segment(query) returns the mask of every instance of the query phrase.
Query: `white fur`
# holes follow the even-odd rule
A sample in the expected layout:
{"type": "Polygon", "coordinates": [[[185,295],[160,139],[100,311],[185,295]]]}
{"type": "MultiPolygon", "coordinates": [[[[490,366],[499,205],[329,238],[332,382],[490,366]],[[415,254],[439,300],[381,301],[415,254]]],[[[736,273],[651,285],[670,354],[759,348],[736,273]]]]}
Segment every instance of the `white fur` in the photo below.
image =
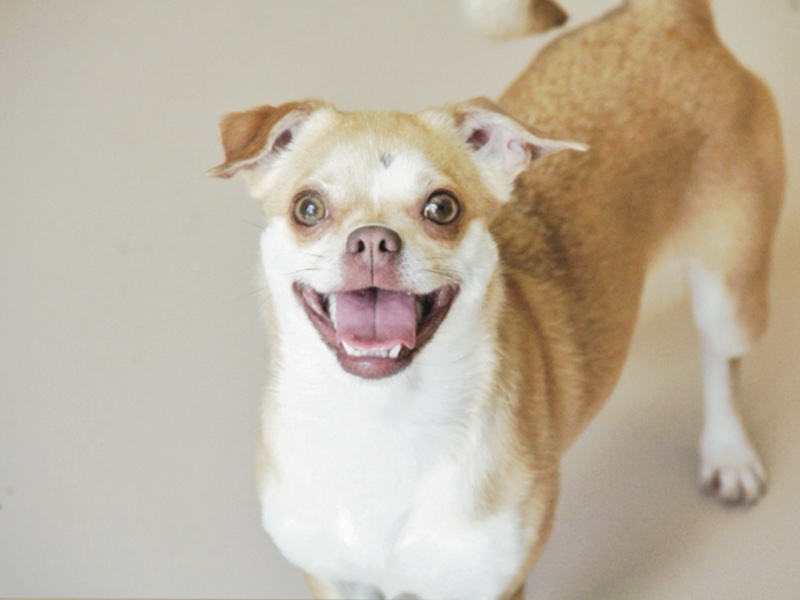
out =
{"type": "Polygon", "coordinates": [[[695,321],[706,343],[710,345],[715,353],[725,358],[734,358],[742,356],[747,349],[746,339],[736,322],[736,308],[721,276],[708,270],[700,262],[691,261],[688,265],[688,274],[691,291],[692,308],[695,321]]]}
{"type": "Polygon", "coordinates": [[[307,178],[308,183],[322,187],[327,193],[334,204],[350,202],[356,199],[369,201],[373,206],[389,206],[396,208],[397,203],[416,197],[432,184],[432,179],[441,177],[421,152],[405,143],[398,148],[399,141],[382,143],[369,135],[361,135],[336,146],[312,169],[307,178]],[[380,161],[383,156],[390,160],[387,167],[380,161]]]}
{"type": "Polygon", "coordinates": [[[500,40],[526,35],[533,31],[531,20],[531,0],[511,0],[500,2],[493,0],[462,0],[462,9],[469,25],[476,31],[489,38],[500,40]]]}
{"type": "Polygon", "coordinates": [[[738,390],[737,373],[731,361],[746,352],[745,337],[736,323],[735,308],[723,279],[697,263],[690,263],[689,268],[693,313],[702,337],[704,378],[704,424],[700,446],[702,464],[700,474],[701,484],[715,493],[720,499],[730,502],[754,502],[762,495],[766,484],[765,470],[744,428],[736,406],[738,390]]]}
{"type": "MultiPolygon", "coordinates": [[[[483,310],[483,297],[497,259],[490,236],[482,223],[474,223],[460,248],[460,262],[474,265],[474,271],[438,332],[407,370],[387,380],[366,381],[345,373],[321,341],[292,296],[275,287],[275,309],[282,315],[281,338],[291,341],[293,360],[283,365],[271,387],[268,419],[263,433],[276,472],[260,485],[264,526],[287,557],[303,569],[334,581],[362,582],[373,585],[389,597],[405,592],[432,598],[486,598],[498,595],[521,565],[525,547],[519,531],[519,516],[512,507],[486,518],[477,518],[474,500],[491,461],[493,446],[486,441],[503,437],[486,431],[499,425],[476,418],[478,405],[488,401],[486,387],[496,363],[483,310]]],[[[261,238],[268,281],[285,277],[272,253],[286,243],[287,228],[274,224],[261,238]]]]}
{"type": "Polygon", "coordinates": [[[376,205],[388,203],[402,199],[419,197],[420,192],[435,185],[436,180],[440,179],[422,154],[411,149],[404,149],[402,153],[395,154],[391,153],[391,162],[385,167],[372,171],[372,179],[368,194],[376,205]]]}
{"type": "Polygon", "coordinates": [[[729,360],[723,357],[708,344],[704,344],[703,353],[704,379],[704,414],[705,418],[700,447],[702,461],[700,475],[701,484],[715,493],[721,500],[729,502],[753,502],[762,496],[766,482],[766,473],[762,463],[747,435],[736,407],[736,384],[729,360]]]}

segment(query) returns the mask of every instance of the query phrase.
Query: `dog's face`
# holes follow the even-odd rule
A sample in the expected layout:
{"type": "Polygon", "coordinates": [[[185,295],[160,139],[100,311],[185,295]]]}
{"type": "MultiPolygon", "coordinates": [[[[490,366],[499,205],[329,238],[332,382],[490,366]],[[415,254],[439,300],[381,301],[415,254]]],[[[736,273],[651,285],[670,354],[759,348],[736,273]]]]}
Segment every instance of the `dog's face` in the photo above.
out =
{"type": "Polygon", "coordinates": [[[355,376],[373,379],[391,376],[406,368],[435,336],[456,303],[480,308],[498,263],[497,250],[487,229],[494,210],[511,196],[515,178],[533,158],[576,144],[541,139],[486,101],[479,100],[411,115],[398,113],[343,113],[316,101],[261,108],[225,116],[220,127],[227,160],[209,174],[227,177],[240,170],[245,174],[252,194],[262,201],[269,220],[262,239],[262,254],[267,281],[279,320],[310,323],[329,352],[334,353],[342,369],[355,376]]]}

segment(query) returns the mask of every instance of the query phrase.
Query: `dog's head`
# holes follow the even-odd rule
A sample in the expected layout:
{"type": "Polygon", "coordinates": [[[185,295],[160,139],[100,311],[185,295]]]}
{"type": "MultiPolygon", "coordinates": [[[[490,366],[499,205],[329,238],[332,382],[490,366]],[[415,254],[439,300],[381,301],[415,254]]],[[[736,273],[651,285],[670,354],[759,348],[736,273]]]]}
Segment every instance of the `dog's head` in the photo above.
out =
{"type": "MultiPolygon", "coordinates": [[[[432,340],[455,305],[479,311],[499,260],[487,226],[495,209],[510,199],[516,177],[534,159],[565,148],[580,148],[578,144],[542,139],[488,101],[480,99],[414,114],[390,113],[345,113],[315,101],[261,107],[225,116],[220,125],[226,162],[208,172],[210,176],[227,177],[243,172],[253,196],[262,201],[269,221],[262,238],[262,260],[278,320],[295,334],[311,324],[345,371],[365,379],[392,376],[410,365],[421,349],[432,340]]],[[[469,328],[474,324],[461,322],[458,327],[469,328]]]]}

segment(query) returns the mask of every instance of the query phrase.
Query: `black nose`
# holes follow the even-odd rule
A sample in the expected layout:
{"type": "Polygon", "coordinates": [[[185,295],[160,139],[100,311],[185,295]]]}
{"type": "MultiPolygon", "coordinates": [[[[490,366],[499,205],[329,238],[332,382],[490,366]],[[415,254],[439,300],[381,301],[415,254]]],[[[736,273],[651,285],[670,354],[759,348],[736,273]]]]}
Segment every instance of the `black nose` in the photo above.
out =
{"type": "Polygon", "coordinates": [[[364,226],[355,230],[347,237],[346,250],[349,254],[356,255],[362,260],[372,266],[379,266],[394,257],[402,249],[402,242],[400,236],[393,230],[380,226],[364,226]]]}

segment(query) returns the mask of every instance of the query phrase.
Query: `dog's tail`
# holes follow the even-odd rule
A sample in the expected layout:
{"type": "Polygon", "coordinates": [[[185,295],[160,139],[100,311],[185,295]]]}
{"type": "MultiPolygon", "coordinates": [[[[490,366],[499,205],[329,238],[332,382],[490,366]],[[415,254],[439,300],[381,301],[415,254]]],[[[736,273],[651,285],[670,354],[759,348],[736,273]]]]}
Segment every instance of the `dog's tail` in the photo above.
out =
{"type": "Polygon", "coordinates": [[[479,33],[491,39],[503,40],[546,31],[564,24],[567,19],[567,13],[553,0],[462,0],[462,6],[467,20],[471,27],[479,33]]]}
{"type": "MultiPolygon", "coordinates": [[[[567,21],[568,15],[554,0],[462,0],[463,11],[470,26],[479,33],[491,39],[502,40],[543,32],[562,25],[567,21]]],[[[709,21],[711,17],[710,0],[625,0],[623,6],[629,9],[655,9],[660,13],[680,17],[689,14],[709,21]]]]}

